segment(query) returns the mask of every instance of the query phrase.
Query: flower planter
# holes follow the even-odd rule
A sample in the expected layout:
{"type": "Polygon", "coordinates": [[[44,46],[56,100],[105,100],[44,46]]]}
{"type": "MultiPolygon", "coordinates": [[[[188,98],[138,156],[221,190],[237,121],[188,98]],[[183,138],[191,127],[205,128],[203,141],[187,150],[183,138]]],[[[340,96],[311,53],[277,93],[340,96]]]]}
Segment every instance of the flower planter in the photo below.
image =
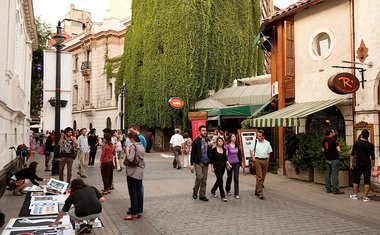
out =
{"type": "MultiPolygon", "coordinates": [[[[48,101],[52,107],[55,107],[56,105],[56,100],[54,99],[49,99],[48,101]]],[[[60,107],[66,107],[66,106],[68,102],[67,100],[60,100],[60,107]]]]}
{"type": "Polygon", "coordinates": [[[302,170],[297,174],[295,167],[292,165],[291,161],[285,161],[286,175],[290,178],[302,180],[307,181],[313,181],[313,173],[312,169],[309,169],[304,171],[302,170]]]}
{"type": "MultiPolygon", "coordinates": [[[[349,171],[347,170],[340,170],[338,173],[339,187],[348,187],[349,185],[349,171]]],[[[314,169],[314,183],[321,184],[325,185],[325,171],[321,170],[314,169]]],[[[331,184],[332,186],[332,183],[331,184]]]]}

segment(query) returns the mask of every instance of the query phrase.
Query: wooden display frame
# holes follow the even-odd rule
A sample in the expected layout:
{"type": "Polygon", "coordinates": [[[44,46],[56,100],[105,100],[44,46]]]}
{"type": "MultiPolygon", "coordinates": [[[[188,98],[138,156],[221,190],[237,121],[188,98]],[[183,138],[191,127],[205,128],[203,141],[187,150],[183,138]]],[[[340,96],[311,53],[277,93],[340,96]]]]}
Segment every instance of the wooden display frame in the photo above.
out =
{"type": "Polygon", "coordinates": [[[257,129],[239,129],[237,135],[239,143],[241,150],[242,155],[243,171],[244,175],[246,175],[246,168],[250,168],[249,167],[246,163],[246,158],[251,156],[245,156],[245,152],[247,152],[243,150],[248,147],[244,144],[243,139],[243,134],[247,134],[251,137],[253,132],[254,135],[252,141],[252,143],[254,143],[256,138],[257,133],[257,129]]]}
{"type": "Polygon", "coordinates": [[[360,122],[355,124],[354,125],[354,133],[355,141],[356,141],[362,130],[368,130],[370,132],[369,141],[370,142],[373,144],[374,144],[374,124],[369,124],[365,122],[360,122]]]}

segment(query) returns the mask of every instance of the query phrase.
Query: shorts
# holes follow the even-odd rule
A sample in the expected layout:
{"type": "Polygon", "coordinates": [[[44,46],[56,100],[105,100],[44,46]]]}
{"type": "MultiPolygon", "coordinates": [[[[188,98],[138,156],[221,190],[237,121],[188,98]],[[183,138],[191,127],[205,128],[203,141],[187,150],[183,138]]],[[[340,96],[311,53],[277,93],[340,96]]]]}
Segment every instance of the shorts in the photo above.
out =
{"type": "Polygon", "coordinates": [[[117,159],[122,159],[123,157],[121,151],[117,151],[117,159]]]}
{"type": "Polygon", "coordinates": [[[26,179],[14,180],[12,178],[9,182],[9,186],[11,189],[15,189],[16,187],[21,185],[24,184],[25,180],[26,179]]]}
{"type": "Polygon", "coordinates": [[[353,183],[358,184],[360,184],[360,180],[362,173],[364,176],[364,184],[366,185],[370,185],[371,167],[372,166],[364,166],[356,165],[353,171],[354,174],[353,183]]]}
{"type": "Polygon", "coordinates": [[[76,219],[81,221],[85,220],[89,220],[94,219],[98,217],[99,217],[100,213],[89,215],[81,217],[78,217],[75,213],[75,208],[73,207],[71,207],[69,211],[67,213],[72,217],[76,218],[76,219]]]}

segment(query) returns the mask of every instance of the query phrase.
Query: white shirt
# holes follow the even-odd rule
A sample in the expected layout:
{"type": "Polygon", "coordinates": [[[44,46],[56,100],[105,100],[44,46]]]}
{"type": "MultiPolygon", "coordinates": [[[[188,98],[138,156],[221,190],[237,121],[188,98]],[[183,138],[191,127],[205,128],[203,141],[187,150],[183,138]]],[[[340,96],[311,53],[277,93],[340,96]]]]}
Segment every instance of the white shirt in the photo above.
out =
{"type": "Polygon", "coordinates": [[[173,147],[178,147],[176,146],[182,147],[182,144],[185,142],[183,138],[180,134],[176,134],[172,136],[169,143],[172,144],[173,147]]]}
{"type": "Polygon", "coordinates": [[[78,145],[81,150],[85,153],[87,153],[85,154],[89,153],[90,149],[89,148],[87,136],[80,135],[78,138],[78,145]]]}

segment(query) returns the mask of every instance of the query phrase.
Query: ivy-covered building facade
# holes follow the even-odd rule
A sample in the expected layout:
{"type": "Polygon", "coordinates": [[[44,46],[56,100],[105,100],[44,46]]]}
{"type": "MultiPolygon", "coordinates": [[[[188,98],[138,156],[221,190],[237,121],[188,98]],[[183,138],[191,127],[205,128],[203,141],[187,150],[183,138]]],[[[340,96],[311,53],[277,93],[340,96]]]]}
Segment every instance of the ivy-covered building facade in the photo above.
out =
{"type": "MultiPolygon", "coordinates": [[[[126,124],[135,123],[155,130],[156,142],[164,143],[168,142],[167,136],[174,127],[186,129],[188,122],[187,114],[196,101],[206,98],[210,90],[218,90],[231,86],[234,80],[263,73],[263,53],[258,50],[254,43],[260,25],[261,15],[260,0],[234,0],[230,1],[202,0],[191,1],[183,0],[174,1],[168,0],[132,1],[132,18],[131,25],[126,34],[124,51],[116,83],[117,87],[125,85],[126,89],[125,106],[126,124]],[[184,102],[184,106],[179,110],[171,109],[167,102],[173,97],[180,97],[184,102]]],[[[159,145],[158,150],[165,150],[165,146],[159,145]]]]}

